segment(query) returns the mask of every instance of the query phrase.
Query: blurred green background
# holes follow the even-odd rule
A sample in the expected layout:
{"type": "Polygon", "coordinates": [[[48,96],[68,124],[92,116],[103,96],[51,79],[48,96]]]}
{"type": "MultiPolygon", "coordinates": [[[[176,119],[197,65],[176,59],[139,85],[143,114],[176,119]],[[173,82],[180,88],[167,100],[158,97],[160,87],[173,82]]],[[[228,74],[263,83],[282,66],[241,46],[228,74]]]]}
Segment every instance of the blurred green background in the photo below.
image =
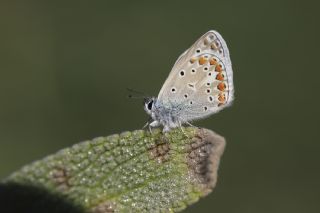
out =
{"type": "Polygon", "coordinates": [[[229,46],[233,63],[236,98],[233,106],[207,119],[194,124],[212,129],[226,137],[228,145],[220,168],[217,188],[212,194],[191,207],[185,212],[243,212],[248,213],[291,212],[320,212],[320,181],[319,106],[320,79],[319,60],[320,17],[318,1],[236,1],[212,1],[88,1],[84,3],[77,1],[1,1],[0,8],[0,178],[4,177],[25,164],[83,140],[128,130],[140,129],[145,123],[147,117],[143,110],[141,100],[128,100],[126,88],[130,87],[150,94],[157,95],[176,58],[200,36],[211,28],[217,30],[223,35],[229,46]]]}

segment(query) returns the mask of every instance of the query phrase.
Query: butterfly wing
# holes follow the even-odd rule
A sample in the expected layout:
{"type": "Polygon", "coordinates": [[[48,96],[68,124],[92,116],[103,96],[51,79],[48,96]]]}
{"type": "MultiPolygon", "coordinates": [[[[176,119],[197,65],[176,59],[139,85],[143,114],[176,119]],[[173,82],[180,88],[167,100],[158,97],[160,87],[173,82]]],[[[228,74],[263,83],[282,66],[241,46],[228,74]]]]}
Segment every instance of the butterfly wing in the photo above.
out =
{"type": "Polygon", "coordinates": [[[222,109],[232,103],[234,90],[233,85],[233,75],[231,62],[228,48],[225,41],[219,33],[212,30],[202,36],[187,50],[181,55],[175,63],[168,77],[158,95],[158,100],[164,105],[171,105],[178,109],[177,114],[182,121],[189,121],[205,117],[222,109]]]}

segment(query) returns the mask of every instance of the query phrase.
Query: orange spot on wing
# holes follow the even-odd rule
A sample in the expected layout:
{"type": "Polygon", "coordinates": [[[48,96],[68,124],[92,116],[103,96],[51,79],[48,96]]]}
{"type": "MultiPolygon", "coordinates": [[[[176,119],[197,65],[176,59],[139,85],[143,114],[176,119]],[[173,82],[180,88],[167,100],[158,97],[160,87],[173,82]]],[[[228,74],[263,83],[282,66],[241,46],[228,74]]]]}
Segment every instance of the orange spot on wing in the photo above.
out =
{"type": "Polygon", "coordinates": [[[211,45],[211,49],[216,50],[218,49],[218,45],[217,47],[216,43],[213,42],[211,45]]]}
{"type": "Polygon", "coordinates": [[[223,81],[224,79],[224,75],[222,73],[218,73],[216,77],[216,81],[217,80],[223,81]]]}
{"type": "Polygon", "coordinates": [[[191,58],[190,60],[190,64],[191,62],[192,64],[198,59],[196,58],[191,58]]]}
{"type": "Polygon", "coordinates": [[[199,64],[202,65],[206,63],[207,61],[204,57],[200,57],[199,60],[199,64]]]}
{"type": "Polygon", "coordinates": [[[220,64],[216,65],[215,70],[217,72],[221,72],[222,70],[222,66],[223,65],[220,64]]]}
{"type": "Polygon", "coordinates": [[[216,65],[217,64],[217,60],[215,58],[211,58],[213,59],[210,59],[209,63],[210,61],[210,65],[216,65]]]}
{"type": "Polygon", "coordinates": [[[227,88],[226,87],[225,83],[221,82],[222,83],[219,83],[217,87],[219,89],[217,90],[223,91],[227,88]]]}
{"type": "Polygon", "coordinates": [[[220,93],[218,99],[220,103],[224,103],[225,101],[225,95],[222,93],[220,93]]]}

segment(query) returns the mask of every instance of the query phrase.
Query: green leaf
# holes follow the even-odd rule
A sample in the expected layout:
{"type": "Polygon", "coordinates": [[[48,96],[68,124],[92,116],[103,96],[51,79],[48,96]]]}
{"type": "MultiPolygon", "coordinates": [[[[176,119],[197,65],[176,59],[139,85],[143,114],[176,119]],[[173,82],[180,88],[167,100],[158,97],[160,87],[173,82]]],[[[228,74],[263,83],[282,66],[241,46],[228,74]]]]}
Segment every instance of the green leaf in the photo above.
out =
{"type": "MultiPolygon", "coordinates": [[[[8,199],[7,193],[11,199],[6,203],[14,202],[18,195],[12,195],[12,189],[19,188],[18,192],[27,193],[31,189],[39,191],[41,197],[56,197],[54,206],[58,208],[57,212],[63,212],[56,202],[63,202],[64,209],[66,202],[79,212],[92,212],[96,213],[111,212],[177,212],[184,209],[212,191],[217,181],[217,174],[220,158],[224,150],[225,144],[225,139],[208,129],[189,128],[175,129],[163,135],[160,130],[155,130],[151,133],[141,130],[112,135],[107,137],[99,137],[89,141],[85,141],[60,151],[43,159],[27,165],[4,180],[0,192],[0,199],[8,199]]],[[[48,208],[49,204],[44,206],[48,208]]]]}

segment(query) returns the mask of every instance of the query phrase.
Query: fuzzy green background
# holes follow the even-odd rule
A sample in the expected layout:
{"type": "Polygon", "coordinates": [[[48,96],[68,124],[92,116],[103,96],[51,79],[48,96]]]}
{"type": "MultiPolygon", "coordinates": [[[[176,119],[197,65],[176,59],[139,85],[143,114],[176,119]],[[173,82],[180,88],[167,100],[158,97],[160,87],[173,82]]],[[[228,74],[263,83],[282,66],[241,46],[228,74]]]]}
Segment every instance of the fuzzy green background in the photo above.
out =
{"type": "Polygon", "coordinates": [[[280,213],[320,212],[320,182],[319,104],[320,80],[319,58],[320,17],[319,12],[320,4],[315,1],[276,0],[270,1],[116,1],[38,1],[13,1],[5,0],[0,2],[0,179],[5,177],[25,164],[83,140],[129,130],[140,129],[145,123],[147,117],[142,108],[142,101],[128,99],[126,88],[133,88],[153,95],[157,95],[173,64],[179,55],[200,36],[210,29],[215,29],[223,35],[229,47],[233,64],[235,89],[235,100],[234,105],[218,114],[193,124],[211,129],[226,137],[228,143],[220,166],[218,183],[214,192],[190,208],[185,212],[209,212],[280,213]]]}

